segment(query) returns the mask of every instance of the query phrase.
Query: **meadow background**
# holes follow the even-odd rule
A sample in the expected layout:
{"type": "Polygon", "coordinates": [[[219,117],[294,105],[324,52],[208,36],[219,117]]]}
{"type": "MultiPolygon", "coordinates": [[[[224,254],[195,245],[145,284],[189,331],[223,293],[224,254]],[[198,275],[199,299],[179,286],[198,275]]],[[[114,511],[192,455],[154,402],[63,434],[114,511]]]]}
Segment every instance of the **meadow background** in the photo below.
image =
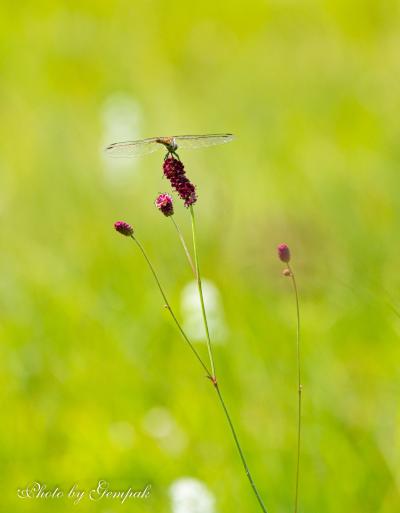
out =
{"type": "MultiPolygon", "coordinates": [[[[276,244],[286,241],[291,247],[301,295],[304,372],[304,430],[300,500],[302,512],[396,513],[400,504],[400,318],[399,230],[400,222],[400,89],[400,7],[398,1],[295,1],[203,2],[119,1],[49,2],[2,2],[0,20],[0,210],[2,218],[0,262],[0,351],[2,420],[0,424],[1,512],[71,512],[69,501],[24,501],[16,498],[16,489],[35,480],[67,489],[74,483],[91,490],[100,478],[109,480],[112,489],[153,484],[151,500],[120,505],[116,502],[84,503],[74,507],[81,512],[217,513],[258,510],[213,390],[172,324],[142,258],[132,243],[113,232],[112,223],[119,218],[131,222],[153,261],[175,307],[192,336],[201,339],[189,271],[171,225],[152,205],[156,194],[170,189],[161,172],[163,152],[135,161],[110,161],[101,151],[106,144],[120,140],[178,133],[234,132],[237,138],[230,145],[180,153],[189,176],[199,189],[197,209],[201,266],[208,285],[218,375],[255,479],[271,513],[291,512],[294,487],[296,422],[295,312],[290,282],[281,275],[282,266],[276,256],[276,244]],[[197,508],[177,504],[176,485],[201,501],[197,508]]],[[[176,219],[190,238],[189,213],[177,202],[176,219]]],[[[203,340],[196,347],[205,352],[203,340]]]]}

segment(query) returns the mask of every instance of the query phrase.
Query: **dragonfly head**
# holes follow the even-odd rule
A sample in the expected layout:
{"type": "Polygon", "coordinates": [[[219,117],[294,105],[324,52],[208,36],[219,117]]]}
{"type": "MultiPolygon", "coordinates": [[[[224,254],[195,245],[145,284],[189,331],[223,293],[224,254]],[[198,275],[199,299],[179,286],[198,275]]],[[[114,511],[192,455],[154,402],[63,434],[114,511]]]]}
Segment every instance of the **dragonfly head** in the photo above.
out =
{"type": "Polygon", "coordinates": [[[178,148],[175,138],[171,137],[167,137],[169,138],[161,138],[157,139],[157,142],[162,144],[166,147],[167,151],[167,157],[169,154],[176,155],[176,151],[178,148]]]}

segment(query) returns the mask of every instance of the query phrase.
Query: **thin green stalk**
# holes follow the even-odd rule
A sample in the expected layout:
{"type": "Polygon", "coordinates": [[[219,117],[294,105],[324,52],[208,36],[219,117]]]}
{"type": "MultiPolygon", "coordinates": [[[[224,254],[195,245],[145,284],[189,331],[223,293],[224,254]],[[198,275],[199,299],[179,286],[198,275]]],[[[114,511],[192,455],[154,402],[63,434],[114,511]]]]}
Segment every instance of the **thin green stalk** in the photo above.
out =
{"type": "Polygon", "coordinates": [[[181,243],[185,253],[190,266],[192,270],[195,277],[196,277],[196,270],[194,265],[189,251],[183,236],[177,224],[174,219],[174,216],[170,216],[170,218],[176,230],[181,243]]]}
{"type": "Polygon", "coordinates": [[[208,378],[212,380],[212,375],[191,342],[182,328],[178,320],[171,307],[158,278],[154,268],[149,259],[142,245],[134,235],[131,235],[131,237],[138,246],[148,265],[152,273],[161,294],[165,303],[166,308],[168,309],[178,329],[186,342],[206,373],[208,378]]]}
{"type": "Polygon", "coordinates": [[[212,350],[211,341],[207,319],[205,308],[202,286],[197,248],[196,239],[196,226],[193,205],[190,205],[190,209],[192,224],[193,245],[195,260],[196,273],[197,283],[201,307],[203,321],[206,333],[207,345],[211,368],[213,378],[216,382],[216,377],[215,368],[212,350]]]}
{"type": "Polygon", "coordinates": [[[300,336],[300,315],[298,291],[295,276],[289,264],[288,265],[288,269],[289,269],[294,291],[296,307],[296,315],[297,319],[296,328],[297,362],[298,391],[298,415],[297,438],[297,453],[296,476],[295,492],[294,513],[298,512],[299,479],[300,469],[300,460],[301,438],[302,391],[301,368],[300,336]]]}
{"type": "Polygon", "coordinates": [[[220,392],[219,386],[215,381],[214,385],[219,399],[227,420],[232,434],[237,448],[246,474],[256,497],[261,508],[264,513],[267,513],[267,510],[262,499],[254,482],[251,474],[248,467],[244,454],[237,436],[236,431],[225,403],[220,392]]]}
{"type": "Polygon", "coordinates": [[[205,308],[202,287],[196,240],[196,226],[193,206],[191,204],[190,208],[192,223],[193,244],[196,269],[196,275],[201,306],[203,321],[207,338],[207,343],[212,371],[213,380],[212,381],[231,431],[233,438],[241,459],[244,469],[254,493],[261,508],[263,513],[267,513],[267,510],[260,495],[250,472],[240,443],[233,423],[226,405],[220,391],[215,372],[215,368],[211,346],[211,341],[205,308]]]}

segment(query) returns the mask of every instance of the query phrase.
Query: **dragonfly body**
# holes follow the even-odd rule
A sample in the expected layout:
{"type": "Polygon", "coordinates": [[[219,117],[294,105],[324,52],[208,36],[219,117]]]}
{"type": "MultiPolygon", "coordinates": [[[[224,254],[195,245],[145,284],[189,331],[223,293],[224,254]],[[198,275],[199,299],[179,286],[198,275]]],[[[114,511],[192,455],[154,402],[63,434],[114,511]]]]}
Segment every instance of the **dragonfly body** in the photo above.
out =
{"type": "Polygon", "coordinates": [[[135,141],[129,141],[113,143],[106,148],[106,152],[112,156],[117,157],[137,157],[152,153],[163,147],[167,149],[167,155],[170,154],[176,155],[178,148],[192,149],[211,146],[230,142],[233,138],[233,134],[208,134],[204,135],[188,135],[166,136],[149,138],[135,141]]]}

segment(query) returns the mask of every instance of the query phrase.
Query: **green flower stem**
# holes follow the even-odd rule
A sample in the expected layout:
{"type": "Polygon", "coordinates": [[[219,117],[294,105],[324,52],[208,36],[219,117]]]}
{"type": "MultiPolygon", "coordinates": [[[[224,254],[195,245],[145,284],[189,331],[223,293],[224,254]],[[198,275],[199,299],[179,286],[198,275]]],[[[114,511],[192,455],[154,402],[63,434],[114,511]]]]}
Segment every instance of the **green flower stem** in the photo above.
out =
{"type": "Polygon", "coordinates": [[[194,211],[192,204],[190,207],[190,211],[192,223],[193,247],[194,251],[196,272],[196,276],[199,295],[201,306],[202,316],[205,329],[207,342],[207,346],[210,362],[212,374],[213,379],[214,379],[216,383],[216,377],[215,368],[212,350],[211,341],[207,319],[205,308],[202,286],[202,284],[199,266],[199,262],[196,241],[196,227],[194,211]]]}
{"type": "Polygon", "coordinates": [[[237,436],[236,431],[225,403],[222,397],[218,383],[214,382],[214,387],[216,391],[227,420],[233,437],[237,448],[246,474],[259,504],[263,512],[267,513],[267,510],[256,486],[253,479],[247,464],[244,454],[237,436]]]}
{"type": "Polygon", "coordinates": [[[154,268],[145,251],[142,245],[134,235],[131,235],[131,237],[135,243],[136,243],[145,259],[151,271],[161,294],[165,303],[166,308],[168,309],[177,327],[184,339],[199,362],[206,373],[207,377],[212,380],[212,375],[191,342],[182,328],[175,314],[171,307],[158,278],[154,268]]]}
{"type": "Polygon", "coordinates": [[[296,475],[295,492],[294,513],[298,512],[299,479],[300,467],[301,432],[302,410],[302,388],[301,369],[300,324],[300,315],[298,291],[295,276],[289,264],[288,264],[294,292],[296,308],[296,318],[297,316],[296,330],[297,363],[298,394],[298,411],[297,434],[297,452],[296,475]]]}
{"type": "Polygon", "coordinates": [[[233,423],[230,415],[221,393],[215,372],[215,368],[211,346],[211,341],[205,308],[202,287],[196,240],[196,226],[193,206],[191,204],[190,209],[192,223],[193,245],[194,251],[197,283],[201,306],[203,321],[207,338],[207,344],[213,377],[212,382],[217,393],[221,405],[228,423],[236,446],[246,474],[255,495],[263,513],[267,513],[267,510],[260,495],[250,472],[240,443],[233,423]]]}
{"type": "Polygon", "coordinates": [[[195,277],[196,277],[196,270],[194,265],[189,251],[183,236],[177,224],[174,219],[174,216],[170,216],[170,218],[176,230],[181,243],[185,253],[190,266],[195,277]]]}

